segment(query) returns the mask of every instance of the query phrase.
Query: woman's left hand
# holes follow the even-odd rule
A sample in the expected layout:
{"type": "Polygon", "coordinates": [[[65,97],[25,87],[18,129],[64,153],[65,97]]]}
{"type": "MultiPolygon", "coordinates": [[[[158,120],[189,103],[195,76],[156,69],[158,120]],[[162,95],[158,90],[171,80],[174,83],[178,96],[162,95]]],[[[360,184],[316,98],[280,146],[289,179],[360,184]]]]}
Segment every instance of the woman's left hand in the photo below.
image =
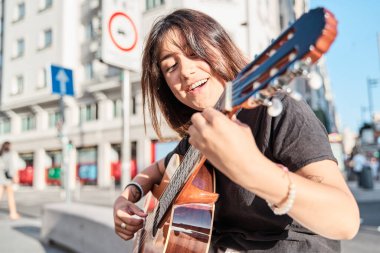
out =
{"type": "Polygon", "coordinates": [[[245,173],[240,169],[248,168],[251,164],[252,158],[256,155],[261,154],[257,147],[253,136],[251,130],[248,125],[242,123],[235,118],[230,119],[220,112],[212,108],[207,108],[202,112],[196,113],[191,117],[192,124],[189,128],[188,132],[190,136],[189,143],[202,152],[211,163],[222,172],[231,179],[235,181],[239,181],[238,177],[245,173]]]}

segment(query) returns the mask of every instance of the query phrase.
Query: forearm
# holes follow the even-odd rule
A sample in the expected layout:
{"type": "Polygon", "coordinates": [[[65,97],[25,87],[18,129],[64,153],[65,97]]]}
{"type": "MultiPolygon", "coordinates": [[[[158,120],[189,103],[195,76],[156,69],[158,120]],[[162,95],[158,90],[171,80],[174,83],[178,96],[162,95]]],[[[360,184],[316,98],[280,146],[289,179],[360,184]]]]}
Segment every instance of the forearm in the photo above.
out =
{"type": "MultiPolygon", "coordinates": [[[[156,184],[160,183],[162,178],[163,171],[164,169],[160,166],[164,166],[163,161],[164,160],[161,160],[149,166],[137,175],[137,176],[131,181],[136,183],[141,186],[143,193],[144,194],[148,193],[153,187],[156,184]]],[[[127,199],[133,202],[136,202],[144,196],[139,195],[139,191],[137,187],[135,186],[131,185],[127,187],[126,187],[122,193],[121,195],[127,199]]]]}
{"type": "Polygon", "coordinates": [[[360,224],[359,209],[352,195],[335,187],[321,183],[314,182],[294,174],[292,178],[299,189],[295,200],[294,207],[290,210],[289,215],[305,227],[319,234],[332,239],[352,239],[356,234],[360,224]]]}
{"type": "MultiPolygon", "coordinates": [[[[344,183],[339,181],[335,186],[328,177],[322,178],[320,182],[316,182],[302,176],[289,172],[290,179],[296,187],[296,192],[295,201],[289,213],[290,216],[305,227],[323,236],[334,239],[348,239],[353,237],[357,232],[359,225],[359,213],[357,205],[352,195],[344,183]]],[[[289,190],[289,179],[284,171],[280,169],[277,165],[267,159],[261,159],[258,163],[256,159],[255,169],[252,169],[252,164],[245,171],[252,174],[248,177],[246,173],[244,176],[235,179],[235,181],[264,199],[276,204],[282,203],[286,200],[289,190]]]]}

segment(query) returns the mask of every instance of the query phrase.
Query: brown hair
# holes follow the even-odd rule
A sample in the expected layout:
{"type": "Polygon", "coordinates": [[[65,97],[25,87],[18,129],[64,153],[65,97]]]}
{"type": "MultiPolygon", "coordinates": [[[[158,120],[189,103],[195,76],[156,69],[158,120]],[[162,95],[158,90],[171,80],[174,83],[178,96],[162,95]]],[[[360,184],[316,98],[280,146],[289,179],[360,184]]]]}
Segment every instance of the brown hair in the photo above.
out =
{"type": "Polygon", "coordinates": [[[10,143],[11,142],[7,141],[3,143],[0,150],[0,156],[4,154],[4,152],[9,152],[10,150],[10,143]]]}
{"type": "Polygon", "coordinates": [[[168,86],[160,69],[159,62],[159,57],[161,45],[165,39],[169,31],[177,30],[183,35],[187,49],[181,48],[185,53],[189,51],[208,63],[214,73],[226,81],[232,80],[246,64],[246,60],[240,51],[230,38],[227,33],[219,23],[209,16],[201,12],[189,9],[180,9],[172,13],[157,20],[153,26],[146,40],[142,60],[142,74],[141,81],[143,98],[144,114],[144,123],[146,127],[146,121],[145,108],[148,106],[153,127],[160,139],[162,138],[156,107],[157,104],[164,117],[171,128],[183,137],[188,129],[191,115],[196,111],[177,100],[168,86]]]}

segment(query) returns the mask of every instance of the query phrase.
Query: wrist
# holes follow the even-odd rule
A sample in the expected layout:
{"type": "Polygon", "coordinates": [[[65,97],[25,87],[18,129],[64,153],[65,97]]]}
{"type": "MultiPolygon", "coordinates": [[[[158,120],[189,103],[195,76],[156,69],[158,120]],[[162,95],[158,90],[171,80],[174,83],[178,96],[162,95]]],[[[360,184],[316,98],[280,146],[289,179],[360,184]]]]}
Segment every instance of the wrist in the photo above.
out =
{"type": "Polygon", "coordinates": [[[122,196],[128,200],[133,202],[135,203],[139,201],[144,195],[143,189],[140,184],[139,184],[136,182],[131,182],[126,185],[122,194],[122,196]]]}

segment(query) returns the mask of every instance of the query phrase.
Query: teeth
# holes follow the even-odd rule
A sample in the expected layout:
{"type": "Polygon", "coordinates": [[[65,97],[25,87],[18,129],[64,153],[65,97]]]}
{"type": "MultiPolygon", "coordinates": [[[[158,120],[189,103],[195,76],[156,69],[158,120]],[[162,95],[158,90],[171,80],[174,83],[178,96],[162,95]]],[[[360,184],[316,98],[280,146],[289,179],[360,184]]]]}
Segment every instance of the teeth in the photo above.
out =
{"type": "Polygon", "coordinates": [[[200,80],[196,82],[190,86],[190,90],[192,90],[198,87],[203,84],[207,81],[207,79],[204,79],[200,80]]]}

